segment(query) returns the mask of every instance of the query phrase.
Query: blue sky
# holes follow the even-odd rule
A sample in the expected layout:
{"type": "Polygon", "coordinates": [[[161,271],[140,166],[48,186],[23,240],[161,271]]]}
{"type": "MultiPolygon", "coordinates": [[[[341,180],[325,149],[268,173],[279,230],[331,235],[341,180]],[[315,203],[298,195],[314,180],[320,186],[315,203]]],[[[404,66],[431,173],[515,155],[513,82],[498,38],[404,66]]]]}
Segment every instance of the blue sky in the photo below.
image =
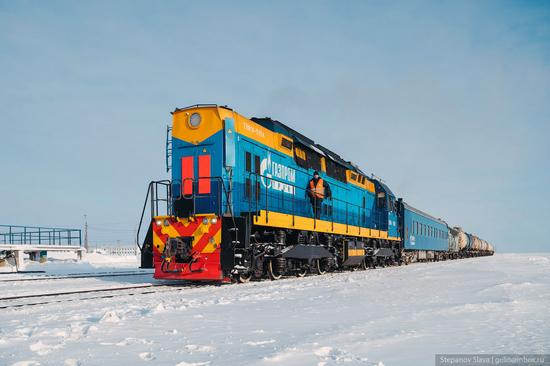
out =
{"type": "Polygon", "coordinates": [[[0,1],[0,223],[82,227],[84,214],[88,215],[91,243],[132,242],[148,181],[166,177],[164,166],[165,127],[175,107],[210,102],[229,105],[246,116],[270,116],[285,122],[385,180],[397,194],[416,207],[461,226],[495,244],[500,251],[548,251],[550,243],[545,229],[550,221],[550,147],[550,6],[545,1],[436,1],[432,2],[306,1],[249,2],[167,1],[152,2],[128,1],[0,1]]]}

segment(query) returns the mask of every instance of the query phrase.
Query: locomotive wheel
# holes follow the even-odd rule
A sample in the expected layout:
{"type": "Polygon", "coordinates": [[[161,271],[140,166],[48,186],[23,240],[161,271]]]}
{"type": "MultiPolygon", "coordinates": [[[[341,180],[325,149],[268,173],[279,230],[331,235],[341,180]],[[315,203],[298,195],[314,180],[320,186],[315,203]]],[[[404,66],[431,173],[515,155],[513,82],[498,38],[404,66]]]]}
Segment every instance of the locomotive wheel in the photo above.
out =
{"type": "Polygon", "coordinates": [[[245,283],[249,282],[252,276],[252,272],[247,272],[245,273],[240,273],[237,277],[237,281],[240,283],[245,283]]]}
{"type": "Polygon", "coordinates": [[[309,268],[306,266],[304,265],[298,269],[296,273],[296,276],[299,277],[305,277],[307,275],[309,268]]]}
{"type": "Polygon", "coordinates": [[[371,258],[373,257],[369,258],[368,263],[369,267],[372,269],[376,269],[376,262],[377,262],[376,258],[371,258]]]}
{"type": "Polygon", "coordinates": [[[276,271],[275,268],[273,261],[274,260],[269,260],[268,264],[267,269],[268,274],[271,280],[277,280],[282,278],[283,274],[276,271]]]}
{"type": "Polygon", "coordinates": [[[319,274],[317,275],[322,275],[326,273],[327,272],[326,263],[323,263],[323,259],[321,258],[320,258],[315,261],[314,270],[315,268],[315,273],[319,274]]]}

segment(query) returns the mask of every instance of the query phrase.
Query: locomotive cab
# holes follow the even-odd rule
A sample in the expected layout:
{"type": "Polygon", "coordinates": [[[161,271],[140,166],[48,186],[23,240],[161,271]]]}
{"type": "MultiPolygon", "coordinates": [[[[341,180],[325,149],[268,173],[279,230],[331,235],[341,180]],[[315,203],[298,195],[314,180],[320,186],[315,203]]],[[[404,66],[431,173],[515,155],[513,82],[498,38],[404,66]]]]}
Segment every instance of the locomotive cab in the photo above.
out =
{"type": "Polygon", "coordinates": [[[377,225],[379,226],[379,230],[388,231],[388,237],[392,237],[394,238],[399,237],[397,217],[397,206],[396,197],[386,184],[377,179],[373,179],[376,190],[376,204],[379,211],[379,215],[377,225]]]}
{"type": "Polygon", "coordinates": [[[228,208],[227,190],[223,183],[224,175],[228,173],[224,167],[225,125],[224,120],[233,118],[233,111],[227,108],[210,105],[197,105],[192,107],[175,110],[172,114],[172,135],[167,142],[167,160],[170,164],[167,170],[171,170],[171,180],[166,184],[167,198],[158,198],[158,187],[151,192],[153,210],[158,211],[159,201],[166,201],[166,213],[157,212],[153,217],[147,237],[151,243],[152,263],[155,270],[155,278],[170,279],[223,280],[221,266],[221,221],[228,208]]]}
{"type": "Polygon", "coordinates": [[[172,139],[171,144],[172,198],[174,203],[173,208],[173,214],[177,217],[184,218],[202,214],[221,213],[222,203],[222,195],[223,123],[217,107],[197,107],[173,111],[172,139]]]}

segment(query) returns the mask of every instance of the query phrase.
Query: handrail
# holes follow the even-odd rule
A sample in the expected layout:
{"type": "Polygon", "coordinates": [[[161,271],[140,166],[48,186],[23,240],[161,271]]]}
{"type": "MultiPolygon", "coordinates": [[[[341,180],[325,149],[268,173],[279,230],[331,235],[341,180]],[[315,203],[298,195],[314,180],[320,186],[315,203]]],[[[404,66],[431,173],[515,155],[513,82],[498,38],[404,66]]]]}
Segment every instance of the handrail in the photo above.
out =
{"type": "MultiPolygon", "coordinates": [[[[376,229],[382,226],[382,215],[371,209],[345,200],[332,197],[330,204],[330,213],[325,216],[330,216],[332,227],[334,227],[335,218],[337,218],[339,211],[338,206],[340,206],[342,211],[340,213],[344,215],[343,220],[346,225],[346,231],[349,231],[349,225],[353,225],[355,221],[358,227],[365,225],[362,219],[361,212],[367,218],[367,212],[371,212],[372,221],[376,229]],[[351,213],[355,211],[355,207],[357,210],[357,218],[351,213]],[[337,209],[335,212],[335,203],[337,209]]],[[[254,172],[247,172],[247,178],[250,182],[250,194],[246,197],[248,204],[249,211],[254,203],[255,212],[259,212],[261,201],[258,190],[259,184],[263,178],[266,186],[271,182],[276,182],[287,186],[292,187],[292,204],[290,212],[293,218],[293,225],[295,222],[296,211],[297,213],[295,198],[297,191],[305,192],[304,197],[306,197],[307,189],[277,178],[271,177],[254,172]]],[[[273,211],[269,204],[269,196],[274,197],[279,193],[274,190],[271,190],[264,187],[265,191],[265,201],[266,221],[268,221],[269,211],[273,211]]],[[[280,191],[281,196],[282,208],[284,211],[285,194],[284,189],[280,191]]],[[[313,212],[314,225],[316,225],[317,218],[313,212]]]]}
{"type": "MultiPolygon", "coordinates": [[[[207,198],[212,196],[212,193],[198,193],[198,188],[197,186],[200,180],[214,181],[218,183],[217,188],[218,210],[217,212],[218,216],[221,216],[223,211],[222,204],[222,192],[225,196],[228,202],[229,192],[226,186],[223,178],[219,176],[207,176],[209,177],[188,178],[173,180],[171,185],[175,185],[179,183],[180,187],[179,194],[180,195],[171,197],[176,200],[178,199],[193,200],[193,215],[197,214],[196,213],[196,204],[197,198],[202,199],[207,198]],[[191,181],[192,187],[191,194],[188,195],[183,193],[183,187],[187,181],[191,181]]],[[[232,214],[232,208],[228,207],[231,212],[232,214]]]]}
{"type": "Polygon", "coordinates": [[[9,225],[0,225],[0,243],[5,244],[36,244],[59,245],[77,245],[81,246],[81,229],[59,228],[31,226],[9,225]]]}
{"type": "Polygon", "coordinates": [[[66,231],[68,230],[72,231],[81,230],[79,229],[61,227],[54,227],[56,228],[50,227],[33,226],[19,225],[12,225],[0,224],[0,228],[14,228],[39,229],[62,230],[66,231]]]}
{"type": "MultiPolygon", "coordinates": [[[[182,180],[169,180],[153,181],[149,183],[136,235],[136,244],[142,250],[139,239],[146,208],[150,199],[151,217],[158,216],[159,206],[159,201],[166,201],[167,215],[172,215],[174,200],[184,199],[193,201],[191,214],[196,215],[197,200],[212,198],[212,192],[202,194],[198,192],[197,185],[201,179],[217,182],[217,215],[222,217],[222,212],[225,212],[222,199],[222,193],[226,198],[226,203],[230,216],[233,216],[233,209],[229,201],[230,194],[223,178],[219,176],[210,177],[186,178],[182,180]],[[184,182],[191,181],[192,193],[188,195],[183,194],[184,182]],[[166,187],[166,199],[158,198],[158,185],[166,187]],[[179,184],[179,192],[173,192],[172,187],[179,184]]],[[[281,210],[285,211],[285,203],[288,199],[292,199],[290,212],[294,226],[298,210],[296,206],[296,192],[304,192],[304,202],[306,198],[307,189],[285,181],[253,172],[248,172],[247,178],[250,182],[250,194],[245,198],[248,203],[248,210],[250,215],[253,204],[257,213],[262,208],[261,185],[261,180],[265,178],[265,184],[276,182],[292,188],[292,198],[287,198],[285,190],[276,191],[265,188],[265,201],[266,221],[269,221],[269,213],[277,204],[270,205],[271,200],[277,201],[276,196],[280,193],[281,210]]],[[[381,228],[381,214],[369,208],[341,199],[332,197],[330,203],[330,211],[325,214],[330,217],[333,230],[335,221],[345,223],[347,232],[350,226],[356,223],[359,228],[367,224],[362,219],[362,213],[366,219],[368,211],[375,229],[381,228]],[[357,218],[353,213],[357,207],[357,218]],[[343,215],[341,220],[337,217],[343,215]]],[[[314,226],[317,222],[316,216],[313,212],[314,226]]]]}
{"type": "MultiPolygon", "coordinates": [[[[215,180],[218,184],[218,216],[222,216],[222,191],[228,197],[229,194],[222,178],[223,177],[211,177],[187,178],[183,180],[170,180],[152,181],[149,183],[140,218],[138,228],[136,234],[136,244],[141,252],[140,237],[141,229],[148,204],[151,210],[151,219],[159,214],[159,202],[166,202],[167,211],[165,215],[169,216],[173,215],[173,202],[180,199],[193,200],[193,215],[196,214],[196,206],[197,199],[212,197],[212,193],[204,194],[195,193],[198,191],[195,187],[201,179],[215,180]],[[188,180],[192,182],[192,193],[189,195],[183,195],[183,184],[188,180]],[[159,198],[159,186],[166,188],[166,198],[159,198]],[[181,185],[177,195],[173,194],[172,187],[177,184],[181,185]]],[[[228,207],[232,216],[232,207],[228,207]]]]}
{"type": "MultiPolygon", "coordinates": [[[[143,246],[140,246],[139,241],[140,232],[145,212],[149,198],[153,201],[153,194],[154,186],[158,184],[166,185],[166,184],[170,185],[170,180],[163,180],[159,181],[152,181],[149,183],[144,203],[136,235],[136,244],[141,251],[143,246]]],[[[156,215],[154,211],[154,204],[155,203],[151,202],[151,219],[156,215]]],[[[158,205],[157,207],[157,214],[158,212],[158,205]]]]}
{"type": "Polygon", "coordinates": [[[172,131],[172,127],[169,125],[167,125],[166,138],[166,148],[165,152],[166,158],[166,172],[169,172],[171,168],[171,162],[170,160],[172,156],[172,139],[170,139],[170,132],[172,131]]]}

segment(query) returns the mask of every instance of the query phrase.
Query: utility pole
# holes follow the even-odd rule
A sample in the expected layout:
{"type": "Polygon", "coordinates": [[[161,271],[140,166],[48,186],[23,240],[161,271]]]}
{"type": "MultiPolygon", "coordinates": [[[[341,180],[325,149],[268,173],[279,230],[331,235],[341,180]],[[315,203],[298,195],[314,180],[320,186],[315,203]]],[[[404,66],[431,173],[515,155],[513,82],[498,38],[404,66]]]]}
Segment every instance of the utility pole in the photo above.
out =
{"type": "Polygon", "coordinates": [[[87,216],[85,213],[84,217],[85,221],[84,234],[84,243],[86,251],[88,252],[89,249],[88,244],[88,229],[87,216]]]}

